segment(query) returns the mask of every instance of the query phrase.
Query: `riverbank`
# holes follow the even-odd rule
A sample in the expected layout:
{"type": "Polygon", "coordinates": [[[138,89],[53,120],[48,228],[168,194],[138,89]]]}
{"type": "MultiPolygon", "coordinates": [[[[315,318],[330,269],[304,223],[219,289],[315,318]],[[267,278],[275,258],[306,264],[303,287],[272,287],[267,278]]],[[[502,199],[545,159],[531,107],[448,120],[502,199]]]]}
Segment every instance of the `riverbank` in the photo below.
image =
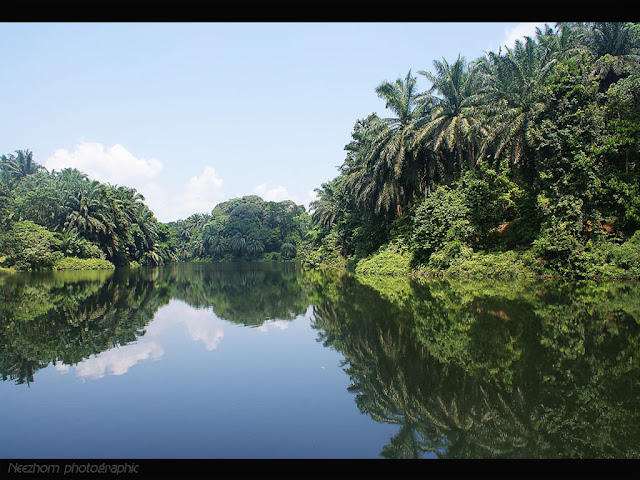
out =
{"type": "Polygon", "coordinates": [[[7,274],[11,274],[15,273],[15,269],[11,268],[1,267],[0,265],[0,275],[7,274]]]}
{"type": "Polygon", "coordinates": [[[65,257],[57,261],[56,261],[52,268],[54,270],[108,270],[115,269],[115,265],[107,260],[98,258],[83,259],[75,257],[65,257]]]}
{"type": "Polygon", "coordinates": [[[629,240],[622,244],[608,243],[590,244],[567,262],[561,263],[538,256],[534,249],[518,251],[512,250],[489,252],[475,251],[470,247],[456,241],[450,242],[442,249],[432,254],[426,264],[416,264],[412,252],[402,242],[394,241],[381,246],[377,252],[360,259],[352,258],[339,262],[335,259],[336,255],[326,255],[328,261],[307,265],[313,268],[345,268],[361,276],[409,276],[417,278],[444,277],[473,278],[563,278],[636,280],[640,278],[640,234],[636,234],[629,240]]]}

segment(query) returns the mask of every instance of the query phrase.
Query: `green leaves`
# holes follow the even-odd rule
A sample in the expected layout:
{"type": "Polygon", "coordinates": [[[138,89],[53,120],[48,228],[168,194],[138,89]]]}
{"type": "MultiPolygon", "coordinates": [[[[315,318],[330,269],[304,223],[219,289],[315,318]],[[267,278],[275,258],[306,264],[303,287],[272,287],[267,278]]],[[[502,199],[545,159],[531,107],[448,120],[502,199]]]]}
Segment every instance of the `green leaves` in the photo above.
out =
{"type": "Polygon", "coordinates": [[[184,260],[206,260],[278,258],[292,259],[297,256],[297,248],[306,234],[309,226],[308,216],[303,206],[294,203],[290,201],[268,202],[257,196],[252,195],[226,201],[215,206],[211,214],[195,214],[186,219],[171,223],[169,227],[175,237],[179,257],[184,260]]]}
{"type": "Polygon", "coordinates": [[[474,235],[473,228],[468,219],[468,208],[460,191],[454,190],[442,185],[416,209],[414,216],[414,227],[411,243],[416,263],[426,263],[432,254],[444,247],[449,242],[457,240],[465,244],[471,243],[474,235]]]}
{"type": "Polygon", "coordinates": [[[58,259],[62,258],[63,254],[55,249],[57,241],[52,233],[45,228],[30,221],[20,221],[14,223],[10,229],[0,235],[0,250],[3,254],[2,259],[2,266],[12,267],[18,270],[35,270],[51,268],[58,259]]]}
{"type": "MultiPolygon", "coordinates": [[[[27,150],[16,155],[2,156],[0,163],[0,193],[6,200],[0,210],[0,221],[10,226],[13,221],[29,221],[50,233],[57,232],[59,237],[59,246],[55,246],[56,253],[83,258],[105,258],[118,265],[135,261],[144,263],[161,264],[176,258],[171,247],[159,245],[159,224],[151,211],[144,203],[144,197],[133,188],[109,185],[89,179],[87,175],[75,169],[49,172],[33,160],[33,153],[27,150]]],[[[25,260],[25,268],[33,268],[38,262],[25,260]]],[[[47,269],[52,262],[46,261],[47,269]]],[[[45,268],[44,263],[37,268],[45,268]]]]}

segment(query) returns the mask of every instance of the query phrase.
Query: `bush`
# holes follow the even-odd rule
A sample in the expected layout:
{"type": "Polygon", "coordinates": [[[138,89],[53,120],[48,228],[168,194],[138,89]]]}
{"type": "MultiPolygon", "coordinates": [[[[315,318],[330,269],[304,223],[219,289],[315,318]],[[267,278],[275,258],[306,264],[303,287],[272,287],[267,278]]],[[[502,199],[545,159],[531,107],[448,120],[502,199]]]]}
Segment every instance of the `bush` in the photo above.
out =
{"type": "Polygon", "coordinates": [[[640,278],[640,230],[637,230],[631,238],[621,245],[612,248],[612,256],[614,261],[617,266],[625,271],[627,276],[636,278],[640,278]]]}
{"type": "Polygon", "coordinates": [[[346,268],[346,259],[341,255],[338,234],[334,229],[320,240],[320,245],[317,249],[311,245],[304,245],[304,248],[298,252],[298,257],[304,266],[310,268],[322,268],[341,269],[346,268]]]}
{"type": "Polygon", "coordinates": [[[443,248],[447,242],[456,240],[466,245],[472,241],[474,233],[473,229],[467,217],[468,211],[462,193],[444,186],[440,186],[416,208],[414,219],[414,229],[411,238],[411,248],[414,258],[414,264],[426,264],[433,253],[443,248]]]}
{"type": "Polygon", "coordinates": [[[361,260],[356,264],[355,271],[357,275],[405,275],[410,273],[411,269],[410,267],[411,255],[406,246],[398,242],[393,242],[382,247],[374,254],[366,258],[361,260]]]}
{"type": "Polygon", "coordinates": [[[99,246],[80,236],[75,230],[55,234],[58,241],[57,249],[63,253],[65,257],[92,258],[106,258],[106,256],[99,246]]]}
{"type": "Polygon", "coordinates": [[[503,252],[488,253],[482,252],[475,252],[470,248],[463,245],[458,242],[452,242],[450,245],[433,254],[429,263],[416,269],[416,276],[431,277],[429,276],[448,277],[495,278],[535,277],[538,272],[531,267],[531,262],[527,255],[511,250],[503,252]]]}
{"type": "Polygon", "coordinates": [[[55,250],[57,246],[57,241],[53,233],[45,228],[30,221],[18,221],[13,224],[9,230],[0,236],[0,263],[6,267],[12,267],[18,270],[33,270],[48,269],[64,255],[60,252],[55,250]]]}
{"type": "Polygon", "coordinates": [[[52,268],[55,270],[90,270],[111,269],[115,268],[114,264],[104,259],[96,258],[85,259],[74,257],[66,257],[56,261],[52,268]]]}
{"type": "Polygon", "coordinates": [[[442,248],[432,254],[427,265],[436,270],[445,270],[455,263],[459,263],[461,260],[470,258],[473,253],[472,248],[468,247],[458,240],[452,240],[443,245],[442,248]]]}

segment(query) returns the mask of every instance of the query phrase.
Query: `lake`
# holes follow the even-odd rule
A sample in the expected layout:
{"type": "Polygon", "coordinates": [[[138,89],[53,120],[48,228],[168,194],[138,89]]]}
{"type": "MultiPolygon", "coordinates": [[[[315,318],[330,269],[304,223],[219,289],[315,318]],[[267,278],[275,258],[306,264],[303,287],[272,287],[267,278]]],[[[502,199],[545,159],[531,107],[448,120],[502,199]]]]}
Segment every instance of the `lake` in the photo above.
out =
{"type": "Polygon", "coordinates": [[[8,459],[85,458],[97,459],[202,458],[640,458],[640,282],[433,279],[421,282],[397,277],[356,277],[345,272],[307,271],[294,264],[219,264],[193,263],[147,269],[83,272],[46,272],[0,276],[0,395],[4,416],[0,433],[0,457],[8,459]]]}

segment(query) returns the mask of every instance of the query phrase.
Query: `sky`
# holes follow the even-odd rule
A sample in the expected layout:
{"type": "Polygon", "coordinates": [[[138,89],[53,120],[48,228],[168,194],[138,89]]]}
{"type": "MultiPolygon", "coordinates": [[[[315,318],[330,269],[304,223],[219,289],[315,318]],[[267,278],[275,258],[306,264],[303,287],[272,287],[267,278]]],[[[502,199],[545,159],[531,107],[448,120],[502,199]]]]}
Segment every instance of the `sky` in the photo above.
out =
{"type": "Polygon", "coordinates": [[[0,155],[28,149],[36,161],[51,171],[73,166],[102,182],[136,188],[161,223],[184,219],[194,213],[206,213],[223,200],[256,194],[267,200],[292,200],[307,207],[315,197],[315,189],[338,175],[355,122],[374,112],[383,117],[390,115],[374,90],[380,83],[405,77],[409,71],[418,78],[418,88],[424,92],[431,85],[418,71],[433,71],[433,60],[455,61],[459,54],[471,61],[533,32],[544,23],[432,22],[308,22],[186,23],[2,22],[0,93],[0,155]]]}

